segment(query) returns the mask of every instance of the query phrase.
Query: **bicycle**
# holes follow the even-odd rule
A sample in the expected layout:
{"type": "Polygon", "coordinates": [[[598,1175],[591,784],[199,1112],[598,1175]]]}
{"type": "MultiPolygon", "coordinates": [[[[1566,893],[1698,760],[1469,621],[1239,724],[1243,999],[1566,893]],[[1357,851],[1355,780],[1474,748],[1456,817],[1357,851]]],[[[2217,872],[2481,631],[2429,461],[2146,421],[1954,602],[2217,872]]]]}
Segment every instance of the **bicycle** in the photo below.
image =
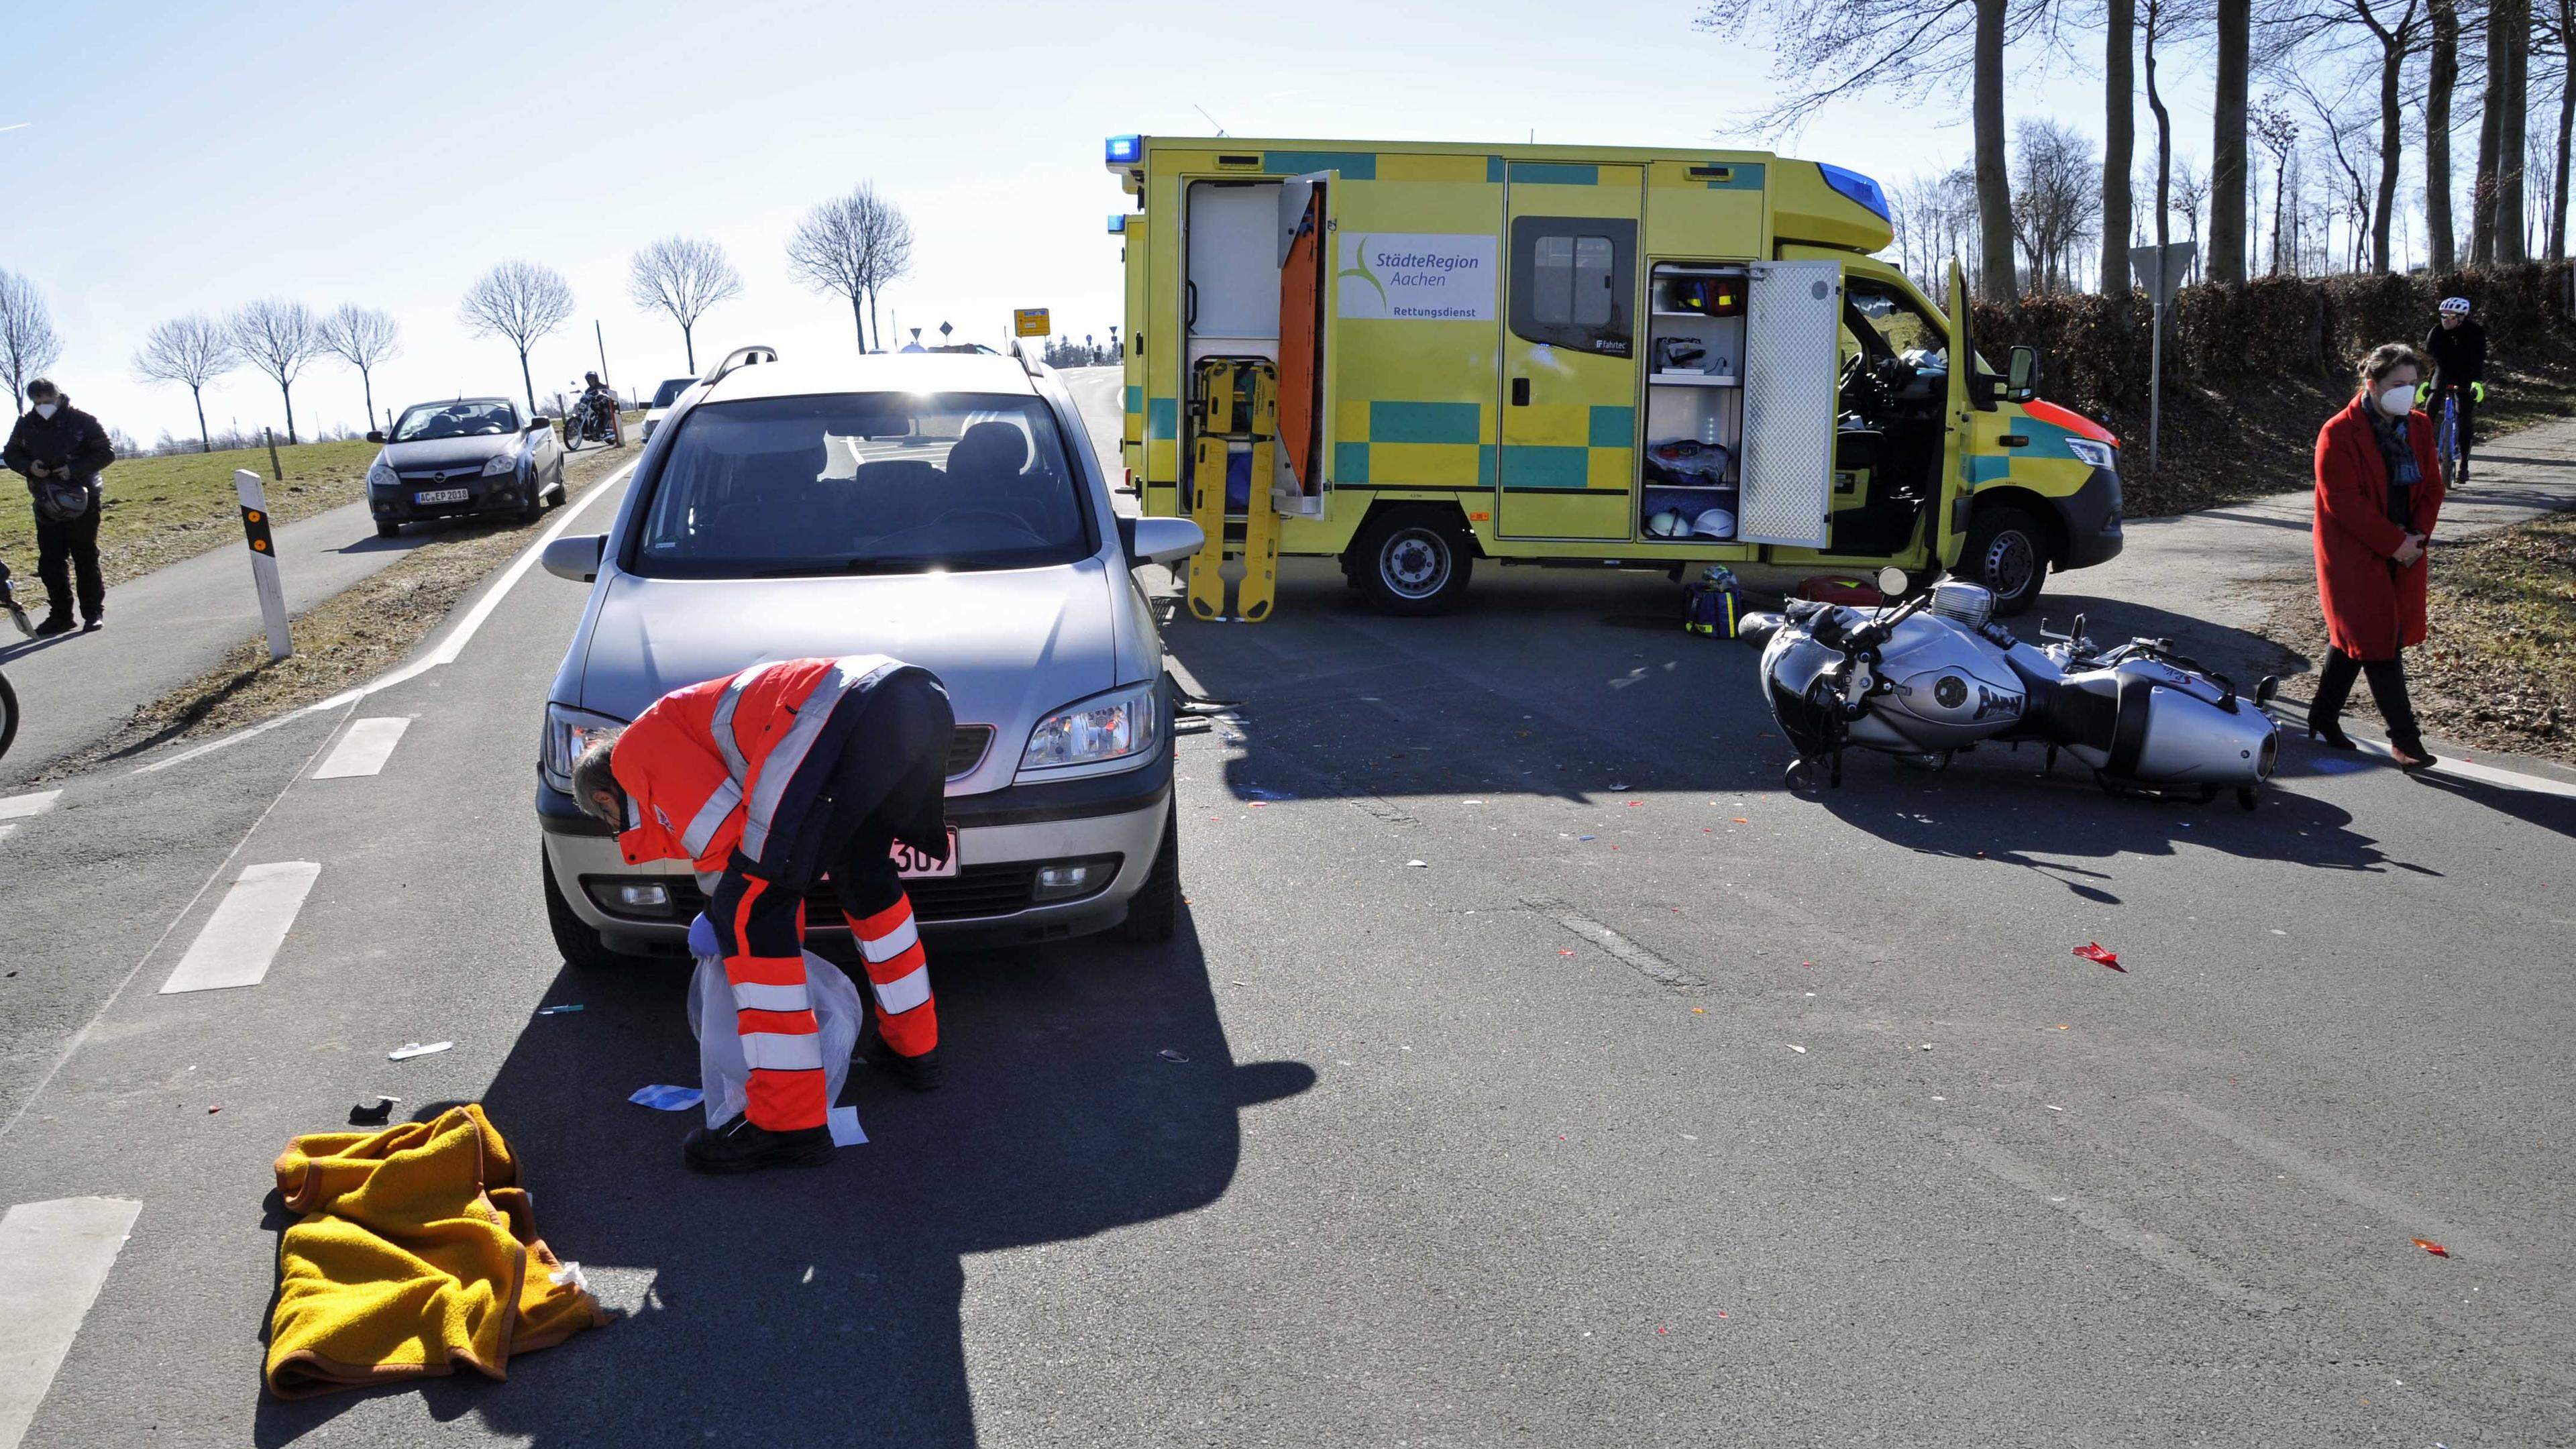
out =
{"type": "Polygon", "coordinates": [[[2460,451],[2457,392],[2445,389],[2442,394],[2442,410],[2437,424],[2436,451],[2446,488],[2462,486],[2458,481],[2460,451]]]}

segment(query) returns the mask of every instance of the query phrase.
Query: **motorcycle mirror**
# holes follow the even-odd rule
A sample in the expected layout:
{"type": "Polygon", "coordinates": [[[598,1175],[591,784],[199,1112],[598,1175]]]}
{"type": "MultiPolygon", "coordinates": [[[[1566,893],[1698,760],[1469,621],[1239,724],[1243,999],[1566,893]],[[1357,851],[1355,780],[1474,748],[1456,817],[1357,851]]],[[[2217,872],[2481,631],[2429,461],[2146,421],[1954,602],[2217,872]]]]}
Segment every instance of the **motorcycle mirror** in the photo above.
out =
{"type": "Polygon", "coordinates": [[[1902,595],[1908,591],[1908,577],[1904,570],[1889,565],[1878,572],[1877,579],[1878,587],[1883,594],[1893,597],[1902,595]]]}

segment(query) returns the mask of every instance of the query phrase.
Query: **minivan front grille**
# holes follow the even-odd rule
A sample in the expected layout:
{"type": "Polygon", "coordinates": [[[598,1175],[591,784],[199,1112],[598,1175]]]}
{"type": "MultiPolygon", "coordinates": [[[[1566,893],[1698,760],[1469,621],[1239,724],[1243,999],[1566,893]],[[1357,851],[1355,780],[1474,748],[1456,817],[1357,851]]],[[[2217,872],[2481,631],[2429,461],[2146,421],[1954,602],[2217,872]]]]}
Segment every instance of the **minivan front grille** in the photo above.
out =
{"type": "Polygon", "coordinates": [[[995,728],[987,724],[955,725],[950,741],[946,763],[946,778],[954,779],[969,773],[981,763],[995,734],[995,728]]]}

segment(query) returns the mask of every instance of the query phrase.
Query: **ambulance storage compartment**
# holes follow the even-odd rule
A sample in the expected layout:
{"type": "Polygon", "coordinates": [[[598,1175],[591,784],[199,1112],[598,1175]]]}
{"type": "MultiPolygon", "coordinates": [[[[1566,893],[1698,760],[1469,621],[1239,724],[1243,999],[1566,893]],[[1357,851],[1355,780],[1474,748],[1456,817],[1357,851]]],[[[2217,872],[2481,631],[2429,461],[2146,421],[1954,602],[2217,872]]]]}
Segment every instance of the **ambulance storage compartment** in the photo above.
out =
{"type": "Polygon", "coordinates": [[[1647,403],[1639,513],[1640,536],[1648,540],[1732,540],[1737,532],[1743,416],[1741,382],[1744,357],[1746,272],[1741,265],[1664,262],[1652,267],[1647,355],[1647,403]]]}

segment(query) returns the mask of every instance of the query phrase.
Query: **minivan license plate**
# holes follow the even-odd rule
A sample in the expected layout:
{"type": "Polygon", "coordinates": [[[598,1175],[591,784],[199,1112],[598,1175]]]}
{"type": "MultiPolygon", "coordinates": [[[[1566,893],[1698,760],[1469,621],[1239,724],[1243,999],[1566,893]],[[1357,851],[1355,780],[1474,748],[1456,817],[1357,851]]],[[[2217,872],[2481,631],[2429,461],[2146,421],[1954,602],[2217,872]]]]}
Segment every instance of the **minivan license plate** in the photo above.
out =
{"type": "Polygon", "coordinates": [[[469,495],[468,489],[460,488],[419,491],[415,495],[415,504],[426,505],[465,501],[469,495]]]}
{"type": "Polygon", "coordinates": [[[921,852],[901,842],[893,843],[890,853],[901,877],[907,879],[948,878],[957,876],[959,872],[957,833],[952,827],[947,833],[946,859],[933,862],[921,852]]]}

